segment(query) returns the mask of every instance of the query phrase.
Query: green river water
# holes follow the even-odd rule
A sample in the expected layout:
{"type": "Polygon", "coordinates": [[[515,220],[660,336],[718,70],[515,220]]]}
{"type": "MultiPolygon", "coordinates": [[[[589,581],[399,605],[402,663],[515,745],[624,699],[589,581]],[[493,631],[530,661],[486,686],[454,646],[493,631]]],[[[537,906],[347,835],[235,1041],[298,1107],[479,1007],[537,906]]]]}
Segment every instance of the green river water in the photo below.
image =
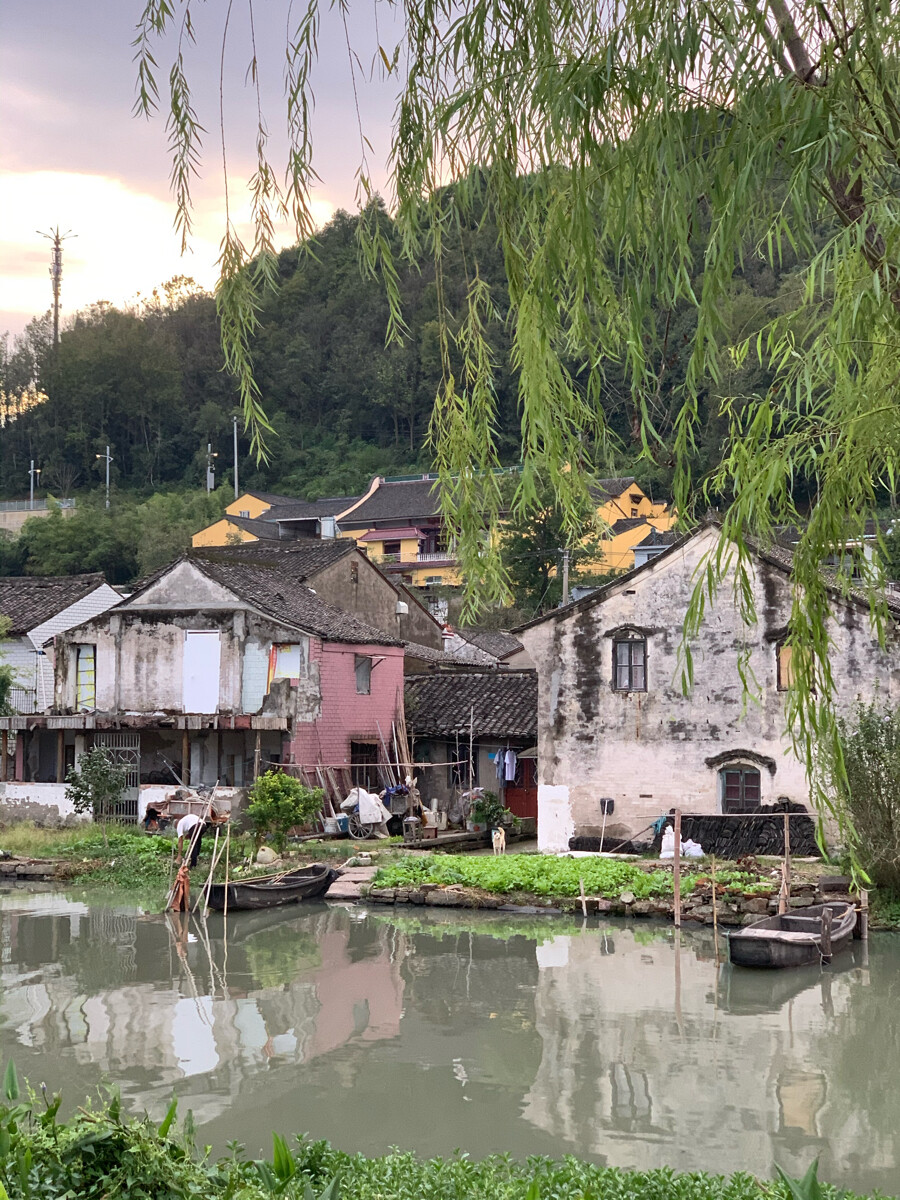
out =
{"type": "Polygon", "coordinates": [[[900,1191],[900,937],[881,933],[822,971],[744,972],[716,965],[711,933],[655,925],[408,909],[305,906],[220,919],[166,918],[95,894],[7,891],[0,893],[0,1050],[36,1088],[42,1082],[75,1104],[105,1079],[117,1083],[128,1111],[162,1116],[173,1093],[194,1113],[199,1140],[221,1149],[237,1138],[253,1153],[269,1148],[271,1130],[323,1137],[346,1149],[377,1153],[395,1145],[427,1154],[575,1154],[611,1165],[771,1173],[775,1162],[798,1174],[817,1156],[822,1179],[859,1190],[900,1191]]]}

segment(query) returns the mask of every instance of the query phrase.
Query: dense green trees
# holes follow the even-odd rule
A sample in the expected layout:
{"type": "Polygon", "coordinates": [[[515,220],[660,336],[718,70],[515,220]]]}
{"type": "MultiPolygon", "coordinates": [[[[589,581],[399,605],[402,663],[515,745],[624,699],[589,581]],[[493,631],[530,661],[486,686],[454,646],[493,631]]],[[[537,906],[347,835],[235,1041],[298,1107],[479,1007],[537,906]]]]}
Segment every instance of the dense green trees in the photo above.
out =
{"type": "MultiPolygon", "coordinates": [[[[0,357],[0,495],[25,496],[31,458],[42,468],[41,488],[60,497],[102,485],[104,463],[95,456],[111,445],[113,485],[120,490],[141,492],[203,485],[207,442],[218,452],[218,481],[225,486],[231,481],[231,428],[238,398],[222,359],[214,300],[186,279],[175,279],[137,307],[124,311],[100,303],[74,317],[54,352],[46,319],[38,319],[0,357]],[[35,387],[47,396],[36,404],[35,387]]],[[[357,236],[360,219],[340,211],[309,247],[284,251],[278,258],[277,287],[267,294],[254,344],[255,368],[269,417],[278,435],[270,439],[270,462],[258,465],[241,437],[240,483],[307,498],[362,490],[373,474],[432,468],[428,429],[442,372],[438,292],[433,261],[425,253],[398,276],[408,330],[402,342],[385,345],[390,310],[383,286],[360,271],[357,236]]],[[[468,260],[478,258],[480,277],[495,290],[495,308],[483,329],[494,361],[495,436],[503,462],[516,462],[521,449],[517,369],[511,364],[505,268],[498,247],[498,232],[489,212],[480,212],[445,254],[441,284],[444,305],[459,323],[466,305],[468,260]]],[[[673,425],[696,322],[692,308],[684,304],[675,313],[658,313],[670,336],[657,360],[661,380],[653,404],[661,439],[639,473],[664,491],[671,478],[673,425]]],[[[751,334],[778,312],[785,291],[796,287],[796,264],[789,254],[776,271],[751,254],[734,280],[721,316],[737,336],[751,334]]],[[[628,467],[641,450],[640,422],[620,364],[608,362],[602,399],[608,424],[620,443],[609,470],[628,467]]],[[[750,391],[758,382],[758,369],[733,365],[723,381],[703,392],[694,465],[699,472],[715,461],[724,427],[717,408],[726,387],[750,391]]],[[[396,240],[396,228],[380,206],[373,207],[390,240],[396,240]]],[[[703,238],[698,234],[694,278],[702,279],[703,238]]],[[[454,365],[461,370],[460,353],[452,350],[454,365]]]]}

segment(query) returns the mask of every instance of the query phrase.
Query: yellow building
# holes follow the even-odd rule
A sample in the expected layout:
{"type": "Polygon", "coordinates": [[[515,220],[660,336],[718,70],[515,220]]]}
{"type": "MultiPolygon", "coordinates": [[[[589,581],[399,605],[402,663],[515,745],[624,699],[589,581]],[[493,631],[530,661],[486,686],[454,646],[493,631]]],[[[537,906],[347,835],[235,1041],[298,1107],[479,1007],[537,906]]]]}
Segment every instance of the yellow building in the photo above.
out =
{"type": "Polygon", "coordinates": [[[338,517],[340,536],[354,538],[360,548],[388,574],[398,576],[408,586],[458,585],[461,581],[455,552],[445,538],[435,474],[392,478],[376,477],[365,495],[338,517]]]}
{"type": "Polygon", "coordinates": [[[266,492],[247,491],[226,507],[224,516],[220,520],[201,530],[191,538],[193,547],[220,546],[286,538],[335,536],[335,521],[339,512],[357,503],[359,497],[338,497],[309,502],[266,492]]]}
{"type": "Polygon", "coordinates": [[[676,522],[676,514],[668,508],[667,503],[652,501],[632,476],[600,480],[591,493],[597,505],[597,515],[604,527],[600,537],[602,549],[597,558],[589,565],[582,562],[581,567],[601,573],[631,570],[635,565],[635,548],[649,538],[653,543],[659,539],[649,537],[655,531],[661,534],[667,533],[676,522]]]}

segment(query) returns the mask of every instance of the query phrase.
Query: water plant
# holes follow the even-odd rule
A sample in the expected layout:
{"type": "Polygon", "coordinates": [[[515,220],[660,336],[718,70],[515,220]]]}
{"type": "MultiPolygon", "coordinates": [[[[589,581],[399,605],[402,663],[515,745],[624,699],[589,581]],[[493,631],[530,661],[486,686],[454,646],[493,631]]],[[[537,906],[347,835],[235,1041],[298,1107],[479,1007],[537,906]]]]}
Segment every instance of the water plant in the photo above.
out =
{"type": "Polygon", "coordinates": [[[451,1196],[461,1200],[715,1200],[851,1200],[852,1196],[818,1181],[814,1166],[803,1181],[795,1181],[783,1174],[775,1183],[763,1183],[745,1172],[726,1177],[696,1172],[681,1175],[667,1168],[635,1172],[595,1165],[570,1156],[557,1160],[534,1156],[522,1162],[500,1154],[476,1162],[464,1154],[428,1159],[396,1150],[377,1157],[345,1153],[324,1142],[298,1138],[294,1144],[275,1133],[271,1159],[250,1159],[237,1141],[229,1144],[229,1153],[218,1158],[198,1149],[190,1112],[179,1126],[175,1099],[160,1121],[128,1116],[115,1089],[78,1108],[67,1120],[60,1120],[61,1096],[21,1091],[14,1065],[7,1065],[0,1108],[0,1200],[104,1200],[118,1195],[134,1200],[320,1200],[418,1200],[451,1196]]]}

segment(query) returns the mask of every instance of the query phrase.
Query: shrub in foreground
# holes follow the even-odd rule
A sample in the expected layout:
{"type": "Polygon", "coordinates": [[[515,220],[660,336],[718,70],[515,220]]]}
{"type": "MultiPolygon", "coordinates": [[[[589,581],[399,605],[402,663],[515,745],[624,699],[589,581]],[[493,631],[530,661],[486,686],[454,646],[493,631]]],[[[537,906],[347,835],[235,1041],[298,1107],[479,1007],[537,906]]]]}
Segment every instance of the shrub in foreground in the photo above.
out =
{"type": "Polygon", "coordinates": [[[240,1146],[232,1143],[229,1154],[216,1160],[196,1150],[190,1113],[179,1130],[174,1100],[161,1124],[124,1117],[115,1092],[98,1106],[81,1108],[66,1121],[59,1120],[60,1097],[21,1097],[14,1069],[10,1063],[4,1082],[7,1103],[0,1105],[0,1200],[105,1200],[120,1196],[135,1200],[266,1200],[275,1196],[290,1200],[443,1200],[663,1200],[829,1200],[850,1195],[817,1182],[814,1169],[801,1184],[785,1179],[766,1185],[745,1172],[723,1177],[701,1173],[677,1174],[671,1170],[626,1171],[592,1165],[572,1157],[556,1160],[533,1157],[522,1163],[503,1155],[475,1161],[463,1156],[428,1159],[397,1151],[373,1158],[338,1151],[326,1143],[299,1140],[295,1149],[275,1134],[272,1159],[247,1159],[240,1146]]]}

